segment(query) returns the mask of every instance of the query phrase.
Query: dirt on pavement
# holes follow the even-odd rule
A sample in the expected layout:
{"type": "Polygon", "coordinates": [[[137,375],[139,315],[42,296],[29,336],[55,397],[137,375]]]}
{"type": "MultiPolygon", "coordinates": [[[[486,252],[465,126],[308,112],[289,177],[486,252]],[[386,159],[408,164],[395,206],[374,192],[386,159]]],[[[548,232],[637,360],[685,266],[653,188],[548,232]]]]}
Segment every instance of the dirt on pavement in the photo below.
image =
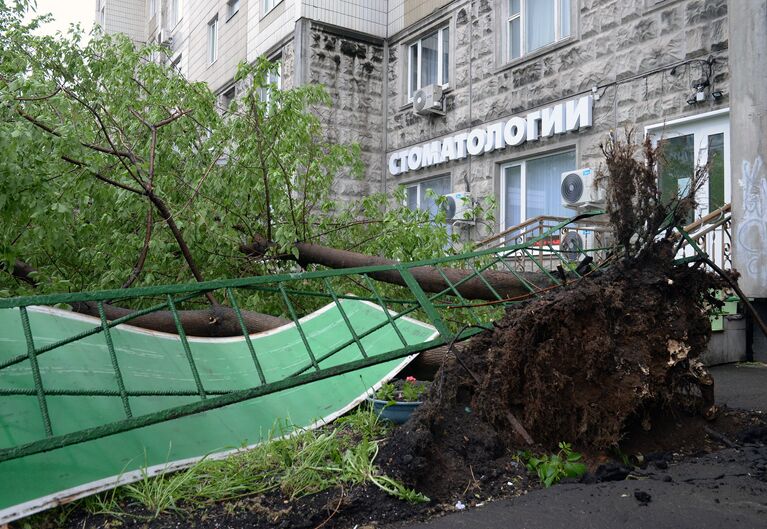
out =
{"type": "Polygon", "coordinates": [[[407,424],[397,430],[381,457],[387,471],[434,498],[445,499],[467,483],[467,471],[484,474],[497,467],[509,453],[530,448],[552,453],[560,441],[572,443],[577,450],[593,453],[615,450],[630,427],[652,429],[654,417],[686,411],[702,414],[711,413],[712,380],[698,359],[710,337],[710,322],[703,309],[716,302],[708,293],[721,286],[718,280],[698,268],[674,266],[671,244],[661,241],[639,261],[623,261],[600,275],[586,277],[520,306],[511,307],[491,332],[480,334],[459,356],[448,358],[438,372],[428,398],[407,424]]]}

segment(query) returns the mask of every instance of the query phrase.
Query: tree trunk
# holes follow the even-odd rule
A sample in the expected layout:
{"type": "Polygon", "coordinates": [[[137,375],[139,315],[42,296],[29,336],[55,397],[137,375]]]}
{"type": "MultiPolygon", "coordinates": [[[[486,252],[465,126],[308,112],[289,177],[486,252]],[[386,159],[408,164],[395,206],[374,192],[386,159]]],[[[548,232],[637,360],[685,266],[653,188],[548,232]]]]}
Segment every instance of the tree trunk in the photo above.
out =
{"type": "MultiPolygon", "coordinates": [[[[466,299],[494,301],[498,299],[493,290],[504,299],[526,295],[531,293],[520,278],[537,287],[543,288],[550,285],[550,281],[544,274],[524,272],[513,273],[488,270],[480,274],[492,288],[491,290],[478,276],[466,281],[455,289],[466,299]]],[[[294,259],[302,266],[317,264],[336,269],[383,265],[397,265],[398,261],[310,243],[296,243],[298,254],[297,259],[292,255],[282,255],[281,259],[294,259]]],[[[440,273],[440,269],[453,285],[474,273],[469,270],[424,266],[409,269],[415,279],[425,292],[437,293],[450,287],[440,273]]],[[[367,275],[372,279],[392,284],[407,286],[399,271],[390,271],[372,272],[367,275]]],[[[261,238],[248,245],[241,245],[240,251],[250,256],[259,257],[264,256],[271,245],[261,238]]]]}
{"type": "MultiPolygon", "coordinates": [[[[177,311],[182,325],[186,334],[191,336],[206,337],[219,337],[242,336],[242,330],[233,309],[225,306],[217,305],[206,309],[177,311]]],[[[155,331],[177,334],[177,328],[172,313],[168,310],[162,310],[130,320],[127,324],[155,331]]],[[[249,334],[269,330],[292,322],[286,319],[256,312],[241,310],[242,317],[249,334]]],[[[108,320],[114,320],[135,312],[130,309],[104,304],[105,314],[108,320]]],[[[97,304],[93,302],[73,303],[73,311],[99,317],[97,304]]]]}
{"type": "MultiPolygon", "coordinates": [[[[214,305],[207,309],[197,310],[178,310],[179,319],[187,335],[201,337],[222,337],[239,336],[243,334],[240,324],[233,309],[220,305],[214,305]]],[[[127,324],[146,329],[175,334],[178,332],[172,313],[168,310],[162,310],[132,319],[127,324]]],[[[241,310],[246,329],[251,334],[273,329],[291,323],[291,320],[257,312],[241,310]]],[[[37,287],[37,283],[31,274],[36,271],[32,266],[17,259],[12,270],[13,277],[37,287]]],[[[107,320],[114,320],[133,313],[133,310],[104,303],[104,309],[107,320]]],[[[81,302],[72,304],[74,312],[99,317],[98,306],[96,302],[81,302]]]]}

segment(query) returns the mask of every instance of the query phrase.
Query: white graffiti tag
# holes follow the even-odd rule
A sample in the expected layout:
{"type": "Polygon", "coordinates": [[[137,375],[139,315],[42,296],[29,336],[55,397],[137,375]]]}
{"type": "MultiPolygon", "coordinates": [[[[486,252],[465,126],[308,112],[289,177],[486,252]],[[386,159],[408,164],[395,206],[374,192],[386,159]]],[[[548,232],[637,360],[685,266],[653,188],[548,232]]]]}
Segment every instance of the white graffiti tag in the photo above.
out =
{"type": "Polygon", "coordinates": [[[767,286],[767,219],[764,215],[767,211],[767,179],[761,174],[764,164],[760,155],[752,164],[745,160],[743,161],[741,187],[743,194],[743,216],[737,231],[738,253],[740,253],[740,266],[745,266],[746,273],[761,287],[767,286]]]}

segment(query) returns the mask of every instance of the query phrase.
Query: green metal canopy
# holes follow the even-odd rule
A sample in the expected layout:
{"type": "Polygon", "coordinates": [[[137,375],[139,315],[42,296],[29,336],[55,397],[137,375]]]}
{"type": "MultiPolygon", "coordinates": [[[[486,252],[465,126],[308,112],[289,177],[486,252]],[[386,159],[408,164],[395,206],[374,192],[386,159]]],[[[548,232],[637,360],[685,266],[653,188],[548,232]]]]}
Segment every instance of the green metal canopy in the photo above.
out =
{"type": "MultiPolygon", "coordinates": [[[[329,421],[350,409],[406,365],[418,352],[462,340],[492,326],[493,311],[543,292],[567,281],[551,269],[566,266],[573,278],[581,278],[571,256],[565,256],[556,235],[573,222],[599,214],[590,212],[533,233],[511,234],[518,243],[424,261],[221,280],[196,283],[0,299],[0,525],[55,505],[154,474],[188,466],[203,457],[219,457],[269,438],[276,421],[288,422],[289,428],[311,428],[329,421]],[[236,316],[242,336],[216,339],[187,337],[178,308],[192,306],[214,293],[226,301],[226,309],[236,316]],[[264,333],[248,335],[239,302],[280,304],[292,323],[264,333]],[[175,335],[130,326],[132,319],[167,310],[175,323],[175,335]],[[524,295],[505,298],[494,289],[485,274],[500,271],[516,279],[524,295]],[[495,301],[470,303],[460,292],[470,284],[484,285],[495,301]],[[426,293],[415,276],[427,269],[440,275],[435,292],[426,293]],[[90,317],[54,307],[74,303],[91,303],[101,317],[90,317]],[[107,302],[139,308],[110,322],[104,313],[107,302]],[[551,286],[544,289],[525,279],[530,271],[544,275],[551,286]],[[386,289],[376,280],[384,275],[401,286],[386,289]],[[340,285],[353,285],[358,294],[338,294],[340,285]],[[320,309],[299,318],[321,303],[333,301],[320,309]]],[[[603,250],[596,247],[575,251],[576,257],[603,250]]]]}
{"type": "MultiPolygon", "coordinates": [[[[307,367],[306,338],[321,370],[360,359],[360,350],[344,320],[359,331],[385,324],[359,341],[369,357],[402,348],[401,335],[409,346],[427,342],[437,336],[434,327],[406,317],[399,317],[396,331],[381,306],[363,300],[341,299],[291,324],[246,338],[186,338],[183,344],[179,336],[122,325],[109,329],[112,352],[101,332],[46,351],[45,347],[103,326],[100,319],[48,307],[0,309],[0,361],[4,365],[21,356],[27,359],[1,369],[0,449],[22,446],[47,438],[81,432],[126,419],[126,414],[136,419],[185,405],[208,402],[237,391],[284,380],[307,367]],[[35,378],[44,390],[47,421],[42,415],[35,378]],[[30,358],[25,328],[29,329],[37,353],[30,358]],[[115,388],[116,373],[122,379],[121,388],[110,393],[103,388],[115,388]],[[321,359],[327,352],[351,341],[333,356],[321,359]]],[[[331,420],[358,404],[370,389],[393,376],[414,357],[408,356],[210,410],[0,462],[0,524],[66,501],[140,478],[143,471],[151,474],[185,466],[212,452],[219,456],[266,439],[277,420],[287,420],[293,427],[310,428],[331,420]]]]}

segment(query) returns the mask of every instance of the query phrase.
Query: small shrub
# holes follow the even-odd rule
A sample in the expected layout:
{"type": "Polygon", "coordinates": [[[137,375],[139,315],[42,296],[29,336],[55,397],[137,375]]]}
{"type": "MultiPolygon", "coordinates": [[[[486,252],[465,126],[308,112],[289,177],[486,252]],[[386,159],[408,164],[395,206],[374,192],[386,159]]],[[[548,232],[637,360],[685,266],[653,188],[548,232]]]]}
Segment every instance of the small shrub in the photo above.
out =
{"type": "Polygon", "coordinates": [[[582,455],[573,451],[570,443],[560,442],[559,445],[560,451],[556,454],[544,454],[537,457],[525,452],[522,457],[526,460],[526,467],[531,471],[535,471],[543,484],[547,488],[559,482],[562,478],[569,477],[581,477],[586,471],[586,466],[580,462],[582,455]]]}

